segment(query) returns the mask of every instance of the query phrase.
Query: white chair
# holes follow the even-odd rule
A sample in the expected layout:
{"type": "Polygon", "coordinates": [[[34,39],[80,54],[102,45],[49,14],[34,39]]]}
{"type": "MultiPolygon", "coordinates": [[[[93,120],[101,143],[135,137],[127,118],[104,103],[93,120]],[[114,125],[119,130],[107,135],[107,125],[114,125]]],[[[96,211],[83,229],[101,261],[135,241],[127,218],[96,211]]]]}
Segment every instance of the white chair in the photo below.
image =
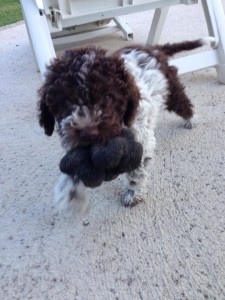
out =
{"type": "MultiPolygon", "coordinates": [[[[170,6],[181,4],[189,5],[198,3],[198,0],[108,0],[106,1],[96,0],[20,0],[29,37],[38,69],[40,70],[43,80],[46,67],[50,60],[56,56],[54,45],[65,44],[87,39],[110,33],[120,29],[127,39],[133,37],[133,32],[120,16],[123,15],[154,9],[155,11],[149,34],[147,41],[147,45],[158,43],[168,11],[170,6]],[[114,21],[115,25],[108,25],[110,20],[114,21]]],[[[208,29],[211,46],[210,50],[171,60],[171,64],[176,65],[180,74],[198,70],[210,67],[216,67],[219,82],[225,83],[225,18],[221,0],[201,0],[202,5],[208,29]]]]}

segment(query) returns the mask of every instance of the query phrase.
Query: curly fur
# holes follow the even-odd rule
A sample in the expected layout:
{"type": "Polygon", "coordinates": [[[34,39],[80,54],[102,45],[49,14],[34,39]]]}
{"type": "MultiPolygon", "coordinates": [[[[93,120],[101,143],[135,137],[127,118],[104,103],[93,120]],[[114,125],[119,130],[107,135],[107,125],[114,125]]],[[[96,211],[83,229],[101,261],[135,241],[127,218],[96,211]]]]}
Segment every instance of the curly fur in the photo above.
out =
{"type": "MultiPolygon", "coordinates": [[[[104,142],[117,135],[123,127],[130,127],[134,133],[136,141],[141,142],[144,148],[144,153],[141,165],[138,169],[128,174],[127,189],[122,200],[123,204],[131,206],[144,198],[146,191],[147,167],[149,161],[152,157],[155,147],[154,129],[156,125],[157,117],[161,109],[175,112],[186,121],[186,126],[190,129],[193,115],[193,106],[184,91],[184,87],[178,80],[176,67],[168,65],[168,56],[184,50],[189,50],[202,46],[202,41],[185,42],[176,44],[150,47],[137,45],[123,48],[109,56],[104,49],[91,47],[69,50],[60,58],[55,59],[47,68],[46,79],[39,92],[39,124],[44,127],[46,135],[52,135],[56,123],[57,123],[63,147],[67,151],[79,145],[88,145],[99,141],[104,142]]],[[[75,199],[78,193],[74,192],[78,184],[76,179],[72,187],[70,176],[67,181],[65,174],[59,185],[68,183],[68,188],[60,188],[59,199],[67,199],[66,202],[70,202],[75,199]]]]}
{"type": "Polygon", "coordinates": [[[69,50],[59,59],[55,59],[47,69],[46,80],[39,92],[40,98],[40,116],[39,114],[40,125],[44,127],[46,134],[51,135],[54,129],[54,119],[58,122],[63,145],[66,149],[71,148],[77,145],[88,144],[93,140],[105,141],[118,134],[123,122],[129,127],[135,116],[139,100],[139,92],[135,84],[133,79],[125,69],[123,60],[118,56],[106,56],[105,50],[94,48],[84,48],[77,50],[69,50]]]}

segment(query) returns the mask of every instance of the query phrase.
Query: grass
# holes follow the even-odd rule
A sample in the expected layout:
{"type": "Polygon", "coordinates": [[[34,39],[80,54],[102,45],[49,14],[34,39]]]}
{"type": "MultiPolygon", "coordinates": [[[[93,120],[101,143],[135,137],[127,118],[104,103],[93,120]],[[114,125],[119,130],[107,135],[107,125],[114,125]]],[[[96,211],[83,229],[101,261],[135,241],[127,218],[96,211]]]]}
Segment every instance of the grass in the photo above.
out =
{"type": "Polygon", "coordinates": [[[3,26],[11,24],[19,21],[23,19],[21,8],[19,0],[0,0],[0,26],[3,26]]]}

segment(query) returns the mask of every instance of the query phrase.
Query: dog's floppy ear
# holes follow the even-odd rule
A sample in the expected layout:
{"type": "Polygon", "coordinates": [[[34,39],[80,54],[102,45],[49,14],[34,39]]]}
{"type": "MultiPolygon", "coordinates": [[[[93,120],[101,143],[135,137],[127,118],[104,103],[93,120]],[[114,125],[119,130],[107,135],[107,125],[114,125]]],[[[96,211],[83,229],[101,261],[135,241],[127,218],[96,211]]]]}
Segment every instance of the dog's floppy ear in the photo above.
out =
{"type": "Polygon", "coordinates": [[[39,91],[38,93],[40,97],[40,99],[38,103],[38,114],[39,122],[40,126],[44,128],[45,132],[46,135],[51,136],[54,130],[55,120],[48,107],[46,99],[46,94],[44,90],[44,85],[39,91]]]}

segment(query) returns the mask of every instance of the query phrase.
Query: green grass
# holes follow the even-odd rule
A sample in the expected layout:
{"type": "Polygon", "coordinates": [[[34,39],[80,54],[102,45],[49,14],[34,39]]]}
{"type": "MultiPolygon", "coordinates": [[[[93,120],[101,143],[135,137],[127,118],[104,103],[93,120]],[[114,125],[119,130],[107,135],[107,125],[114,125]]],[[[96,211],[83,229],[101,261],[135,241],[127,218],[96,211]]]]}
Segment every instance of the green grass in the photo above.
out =
{"type": "Polygon", "coordinates": [[[19,0],[0,0],[0,26],[3,26],[17,22],[23,19],[21,8],[19,0]]]}

